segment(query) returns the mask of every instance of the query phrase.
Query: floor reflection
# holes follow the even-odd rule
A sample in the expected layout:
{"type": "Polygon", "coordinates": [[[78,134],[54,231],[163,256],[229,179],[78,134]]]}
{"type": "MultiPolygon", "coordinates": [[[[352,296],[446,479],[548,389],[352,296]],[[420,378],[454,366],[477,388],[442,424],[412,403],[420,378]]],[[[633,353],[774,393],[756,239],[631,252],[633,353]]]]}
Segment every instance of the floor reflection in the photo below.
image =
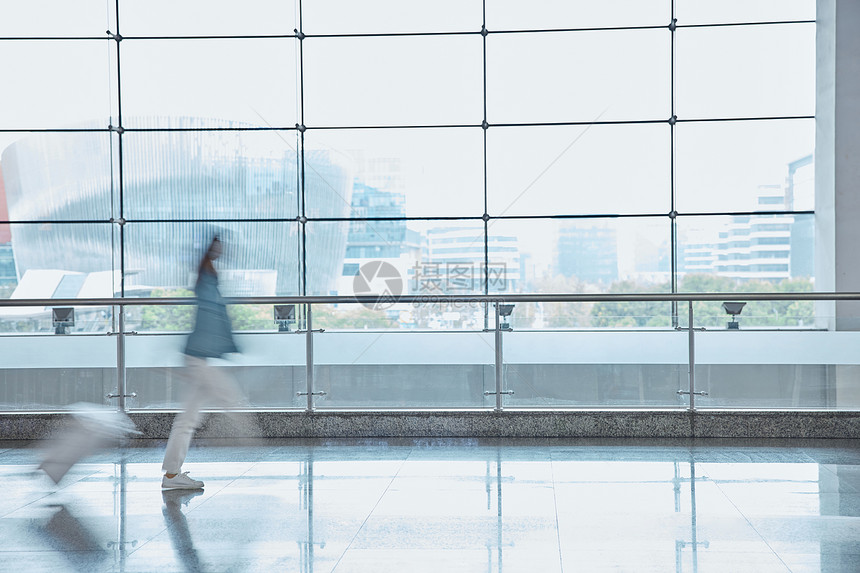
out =
{"type": "Polygon", "coordinates": [[[202,565],[191,536],[186,518],[182,510],[182,506],[187,506],[190,500],[203,494],[203,490],[162,490],[163,507],[162,511],[168,530],[173,549],[183,567],[183,571],[197,573],[203,571],[202,565]]]}
{"type": "Polygon", "coordinates": [[[24,458],[13,450],[0,451],[0,474],[9,492],[0,498],[0,572],[23,562],[40,571],[298,571],[302,572],[541,571],[611,570],[692,572],[749,570],[838,572],[860,570],[860,448],[853,442],[838,450],[823,448],[719,448],[695,445],[654,448],[578,444],[416,443],[295,443],[242,447],[202,446],[189,463],[206,482],[206,490],[160,490],[160,444],[102,453],[100,458],[76,465],[60,486],[23,479],[24,458]]]}
{"type": "Polygon", "coordinates": [[[314,551],[317,546],[321,549],[325,549],[325,541],[316,541],[314,523],[314,452],[312,448],[308,451],[306,459],[302,463],[298,482],[300,494],[300,500],[299,507],[304,513],[307,534],[305,540],[298,540],[300,559],[300,572],[305,573],[312,573],[314,569],[314,551]]]}
{"type": "Polygon", "coordinates": [[[692,573],[698,573],[698,553],[699,547],[707,549],[710,543],[706,540],[700,541],[698,537],[696,518],[696,473],[695,462],[689,461],[689,478],[681,478],[681,462],[674,462],[674,470],[673,489],[675,496],[675,511],[679,513],[683,510],[681,498],[682,493],[681,482],[688,482],[690,494],[690,539],[675,539],[675,545],[676,550],[675,571],[679,573],[684,572],[685,554],[689,551],[692,573]]]}
{"type": "Polygon", "coordinates": [[[43,530],[46,541],[55,548],[58,553],[64,557],[75,570],[83,570],[103,563],[108,559],[109,555],[94,533],[80,520],[74,515],[69,507],[61,504],[49,507],[57,508],[44,525],[43,530]]]}

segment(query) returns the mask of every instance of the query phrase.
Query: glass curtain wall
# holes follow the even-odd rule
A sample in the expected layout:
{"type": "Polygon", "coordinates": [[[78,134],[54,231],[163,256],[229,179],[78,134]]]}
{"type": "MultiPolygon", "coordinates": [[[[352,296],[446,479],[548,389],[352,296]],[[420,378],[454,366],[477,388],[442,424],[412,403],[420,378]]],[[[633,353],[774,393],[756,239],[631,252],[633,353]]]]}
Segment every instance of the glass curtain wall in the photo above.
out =
{"type": "MultiPolygon", "coordinates": [[[[0,107],[0,297],[161,297],[188,296],[202,251],[213,232],[225,238],[222,281],[224,295],[426,294],[426,304],[320,306],[313,326],[327,329],[482,330],[493,324],[483,305],[454,307],[433,302],[436,294],[810,291],[813,285],[815,1],[616,0],[597,2],[442,0],[403,3],[396,0],[251,0],[246,2],[143,0],[39,1],[0,5],[0,58],[4,80],[0,107]]],[[[534,304],[518,304],[510,321],[516,329],[672,328],[680,323],[673,304],[534,304]]],[[[143,307],[131,311],[128,326],[142,333],[187,329],[188,309],[143,307]]],[[[0,327],[5,333],[52,331],[49,309],[4,309],[0,327]]],[[[233,308],[239,330],[275,331],[271,306],[233,308]]],[[[76,331],[102,332],[112,329],[110,308],[80,314],[76,331]]],[[[274,364],[301,379],[302,347],[289,345],[297,360],[274,364]]],[[[488,358],[474,357],[481,379],[492,380],[488,358]]],[[[782,315],[785,326],[810,324],[811,316],[782,315]]]]}
{"type": "MultiPolygon", "coordinates": [[[[5,4],[0,10],[0,40],[5,82],[0,98],[3,198],[4,296],[36,295],[25,277],[51,269],[59,281],[71,274],[107,273],[100,293],[158,297],[187,291],[204,238],[217,230],[230,238],[231,294],[353,294],[389,288],[373,271],[392,266],[400,293],[445,293],[804,290],[812,284],[815,1],[697,2],[690,0],[620,0],[586,3],[535,2],[524,8],[507,0],[424,2],[314,0],[233,2],[102,1],[5,4]]],[[[393,326],[431,328],[433,313],[401,312],[386,315],[393,326]]],[[[331,309],[331,324],[363,326],[358,310],[331,309]]],[[[541,327],[533,313],[521,309],[521,327],[541,327]]]]}

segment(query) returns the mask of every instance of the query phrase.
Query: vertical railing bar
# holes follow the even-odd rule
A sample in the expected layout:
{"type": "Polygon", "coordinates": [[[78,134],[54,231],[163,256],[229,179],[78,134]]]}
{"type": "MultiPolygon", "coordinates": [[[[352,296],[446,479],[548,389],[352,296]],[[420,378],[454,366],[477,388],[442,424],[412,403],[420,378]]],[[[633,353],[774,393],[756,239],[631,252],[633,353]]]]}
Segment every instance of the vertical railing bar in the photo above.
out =
{"type": "Polygon", "coordinates": [[[306,367],[307,399],[306,412],[313,412],[313,372],[314,368],[313,349],[313,336],[311,312],[311,305],[307,303],[306,310],[306,367]]]}
{"type": "Polygon", "coordinates": [[[124,309],[124,305],[118,305],[115,307],[118,318],[117,345],[117,395],[118,400],[117,407],[120,412],[127,412],[126,401],[126,370],[125,366],[126,362],[124,338],[125,330],[124,309]]]}
{"type": "Polygon", "coordinates": [[[496,399],[495,408],[496,413],[502,411],[502,392],[503,378],[502,371],[503,365],[502,342],[502,332],[500,326],[500,303],[496,302],[495,306],[495,395],[496,399]]]}
{"type": "Polygon", "coordinates": [[[693,301],[689,301],[688,331],[689,369],[689,395],[690,399],[689,404],[689,411],[691,412],[695,410],[695,346],[693,320],[693,301]]]}

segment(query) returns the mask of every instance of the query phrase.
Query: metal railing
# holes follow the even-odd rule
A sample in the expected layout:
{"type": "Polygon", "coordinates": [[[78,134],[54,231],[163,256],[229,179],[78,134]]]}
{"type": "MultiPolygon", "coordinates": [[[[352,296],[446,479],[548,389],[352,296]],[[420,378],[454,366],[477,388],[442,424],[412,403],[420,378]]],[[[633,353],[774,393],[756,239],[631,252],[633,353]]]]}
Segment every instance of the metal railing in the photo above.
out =
{"type": "MultiPolygon", "coordinates": [[[[564,294],[432,295],[402,295],[392,302],[410,304],[439,304],[476,303],[485,305],[488,313],[491,306],[494,317],[493,328],[485,329],[494,333],[495,390],[483,393],[495,396],[495,411],[503,411],[503,396],[514,392],[504,389],[504,376],[503,333],[508,329],[501,322],[500,308],[503,304],[530,303],[672,302],[673,329],[688,332],[688,390],[678,390],[678,394],[689,396],[688,411],[696,410],[695,397],[708,394],[695,389],[695,334],[698,329],[694,327],[693,303],[701,301],[826,301],[860,301],[860,292],[745,293],[731,292],[727,293],[673,293],[564,294]],[[679,317],[681,304],[686,302],[687,326],[680,325],[679,317]]],[[[196,305],[196,299],[189,297],[169,298],[18,299],[0,299],[0,307],[109,307],[113,308],[115,330],[106,334],[116,335],[117,371],[117,392],[106,397],[116,398],[118,410],[127,411],[127,399],[136,395],[127,391],[126,370],[125,336],[136,333],[126,331],[125,308],[129,306],[151,306],[196,305]]],[[[297,331],[304,334],[306,341],[306,391],[297,393],[307,397],[306,412],[314,411],[313,396],[326,394],[314,389],[314,333],[322,333],[322,329],[313,330],[312,309],[315,305],[351,304],[374,305],[383,302],[390,304],[392,299],[373,296],[258,296],[254,297],[229,297],[224,300],[229,305],[270,305],[291,304],[304,306],[304,327],[297,331]]]]}

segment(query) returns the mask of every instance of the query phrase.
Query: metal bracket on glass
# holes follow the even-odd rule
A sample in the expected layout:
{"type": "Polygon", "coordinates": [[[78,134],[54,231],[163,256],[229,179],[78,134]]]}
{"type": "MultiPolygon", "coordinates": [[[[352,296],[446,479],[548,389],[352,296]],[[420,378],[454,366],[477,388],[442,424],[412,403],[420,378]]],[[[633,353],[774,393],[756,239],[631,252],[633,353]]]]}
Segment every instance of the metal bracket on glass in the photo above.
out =
{"type": "MultiPolygon", "coordinates": [[[[682,331],[686,332],[690,330],[689,327],[676,326],[674,329],[676,331],[682,331]]],[[[696,331],[706,331],[706,328],[702,327],[695,327],[691,330],[696,331]]]]}
{"type": "Polygon", "coordinates": [[[319,396],[326,395],[328,394],[324,391],[321,391],[317,392],[311,392],[310,394],[307,392],[297,392],[296,395],[299,396],[308,396],[306,395],[319,396]]]}
{"type": "Polygon", "coordinates": [[[484,391],[484,396],[491,395],[501,394],[504,395],[513,395],[515,392],[512,390],[506,390],[504,391],[497,392],[493,391],[484,391]]]}
{"type": "MultiPolygon", "coordinates": [[[[293,331],[298,334],[303,333],[307,334],[306,333],[308,332],[306,329],[300,329],[293,331]]],[[[312,329],[310,332],[314,332],[319,333],[325,332],[325,329],[312,329]]]]}
{"type": "MultiPolygon", "coordinates": [[[[692,392],[693,395],[705,396],[709,396],[708,392],[704,391],[699,391],[697,392],[692,392]]],[[[678,390],[677,393],[679,395],[689,395],[691,394],[691,392],[683,390],[678,390]]]]}
{"type": "Polygon", "coordinates": [[[109,399],[124,397],[136,398],[137,396],[136,392],[133,392],[129,394],[106,394],[105,397],[109,399]]]}
{"type": "MultiPolygon", "coordinates": [[[[128,335],[137,335],[139,331],[126,331],[121,334],[128,335]]],[[[118,332],[106,332],[105,334],[108,336],[115,336],[119,334],[118,332]]]]}

